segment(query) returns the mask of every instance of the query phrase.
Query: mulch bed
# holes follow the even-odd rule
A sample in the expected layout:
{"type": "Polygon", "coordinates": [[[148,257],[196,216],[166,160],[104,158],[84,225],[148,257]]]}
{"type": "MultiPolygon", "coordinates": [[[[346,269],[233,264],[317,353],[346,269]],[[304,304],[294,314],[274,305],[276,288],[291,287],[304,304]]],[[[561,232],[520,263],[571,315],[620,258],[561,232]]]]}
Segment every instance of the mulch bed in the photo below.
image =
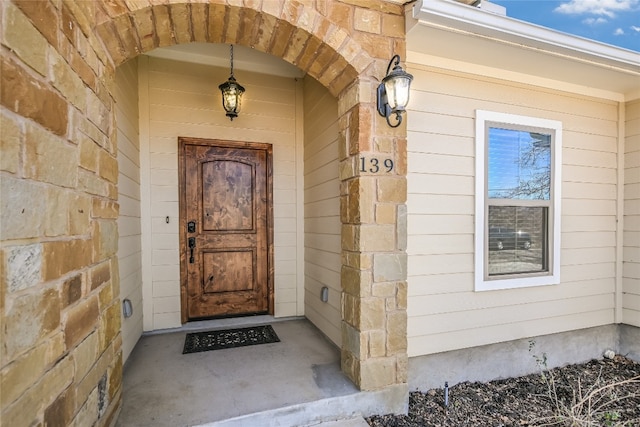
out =
{"type": "Polygon", "coordinates": [[[573,426],[577,427],[614,426],[625,426],[640,427],[640,364],[621,356],[616,356],[612,359],[594,360],[583,364],[571,365],[526,376],[483,383],[461,383],[449,388],[448,407],[444,406],[444,389],[410,393],[409,414],[397,416],[393,415],[374,416],[365,420],[373,427],[462,426],[573,426]],[[575,406],[581,401],[582,405],[575,406]]]}

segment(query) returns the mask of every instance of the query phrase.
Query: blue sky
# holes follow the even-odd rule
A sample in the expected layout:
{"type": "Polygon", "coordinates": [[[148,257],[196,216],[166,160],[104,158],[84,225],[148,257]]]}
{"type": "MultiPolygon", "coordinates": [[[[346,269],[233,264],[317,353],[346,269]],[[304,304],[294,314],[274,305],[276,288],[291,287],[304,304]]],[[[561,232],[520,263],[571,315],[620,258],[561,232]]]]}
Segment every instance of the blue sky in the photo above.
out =
{"type": "Polygon", "coordinates": [[[640,52],[640,0],[495,0],[491,2],[507,7],[507,16],[564,32],[640,52]]]}

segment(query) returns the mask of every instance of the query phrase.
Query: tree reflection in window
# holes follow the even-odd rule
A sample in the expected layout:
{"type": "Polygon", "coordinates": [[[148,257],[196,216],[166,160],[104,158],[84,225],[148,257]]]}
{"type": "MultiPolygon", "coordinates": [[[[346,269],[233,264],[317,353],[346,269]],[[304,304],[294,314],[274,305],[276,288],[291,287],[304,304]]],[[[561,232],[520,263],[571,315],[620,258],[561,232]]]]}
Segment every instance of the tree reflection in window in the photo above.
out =
{"type": "Polygon", "coordinates": [[[551,196],[551,135],[520,130],[489,127],[489,136],[488,195],[489,199],[549,200],[551,196]]]}

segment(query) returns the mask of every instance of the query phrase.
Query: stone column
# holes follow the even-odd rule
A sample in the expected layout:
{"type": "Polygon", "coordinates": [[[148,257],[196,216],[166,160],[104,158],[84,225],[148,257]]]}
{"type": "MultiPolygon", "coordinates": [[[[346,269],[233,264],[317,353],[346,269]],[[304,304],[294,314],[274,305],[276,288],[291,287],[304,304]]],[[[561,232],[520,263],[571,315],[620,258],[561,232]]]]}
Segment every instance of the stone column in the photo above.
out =
{"type": "Polygon", "coordinates": [[[343,338],[342,369],[362,390],[374,390],[407,382],[407,341],[406,226],[406,127],[392,129],[377,112],[374,97],[377,80],[361,81],[349,90],[340,100],[341,169],[342,273],[342,334],[343,338]]]}
{"type": "Polygon", "coordinates": [[[91,31],[94,24],[82,11],[85,7],[93,11],[94,2],[0,1],[2,51],[0,57],[0,316],[0,424],[13,426],[50,425],[111,425],[120,405],[122,372],[119,287],[117,260],[117,185],[116,134],[112,91],[114,67],[91,31]]]}

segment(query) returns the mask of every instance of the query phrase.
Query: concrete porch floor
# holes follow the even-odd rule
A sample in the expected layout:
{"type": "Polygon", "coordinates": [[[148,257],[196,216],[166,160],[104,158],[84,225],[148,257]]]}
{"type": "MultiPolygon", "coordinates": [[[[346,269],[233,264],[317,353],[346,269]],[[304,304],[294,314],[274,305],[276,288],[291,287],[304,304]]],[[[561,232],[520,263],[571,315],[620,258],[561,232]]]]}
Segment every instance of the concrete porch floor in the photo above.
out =
{"type": "Polygon", "coordinates": [[[203,425],[216,426],[301,426],[371,414],[403,411],[405,388],[391,388],[376,392],[361,392],[340,372],[340,351],[307,320],[302,318],[280,320],[269,316],[251,317],[190,323],[179,329],[143,335],[124,366],[122,407],[116,427],[138,426],[170,427],[203,425]],[[267,323],[272,325],[282,342],[182,355],[186,333],[195,331],[234,328],[267,323]]]}

